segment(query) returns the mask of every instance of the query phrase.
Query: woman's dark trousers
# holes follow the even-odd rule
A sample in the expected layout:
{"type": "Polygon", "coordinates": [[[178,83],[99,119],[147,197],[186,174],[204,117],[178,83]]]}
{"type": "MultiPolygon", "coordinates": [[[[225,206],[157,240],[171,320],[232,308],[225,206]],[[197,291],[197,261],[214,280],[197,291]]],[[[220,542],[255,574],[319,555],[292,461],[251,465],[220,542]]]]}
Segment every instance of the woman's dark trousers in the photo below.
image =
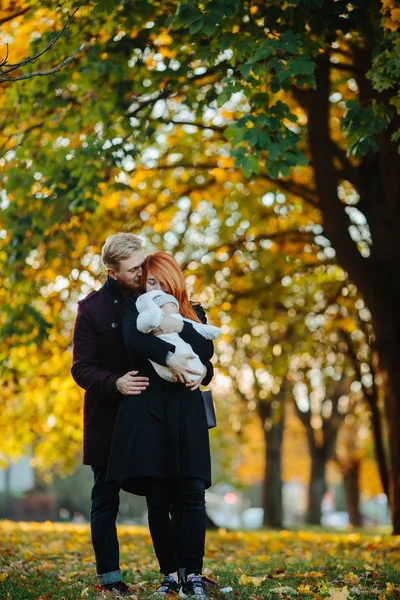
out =
{"type": "Polygon", "coordinates": [[[181,479],[152,479],[146,496],[149,516],[149,527],[161,573],[166,574],[175,572],[179,569],[185,568],[187,574],[202,572],[206,530],[205,493],[205,480],[194,478],[183,478],[181,479]]]}
{"type": "Polygon", "coordinates": [[[122,580],[119,564],[119,547],[116,528],[116,520],[119,508],[120,497],[119,499],[120,487],[116,482],[105,482],[106,471],[100,468],[92,467],[94,478],[94,484],[92,489],[91,500],[90,521],[92,542],[95,554],[96,562],[96,567],[99,583],[103,585],[115,583],[122,580]]]}

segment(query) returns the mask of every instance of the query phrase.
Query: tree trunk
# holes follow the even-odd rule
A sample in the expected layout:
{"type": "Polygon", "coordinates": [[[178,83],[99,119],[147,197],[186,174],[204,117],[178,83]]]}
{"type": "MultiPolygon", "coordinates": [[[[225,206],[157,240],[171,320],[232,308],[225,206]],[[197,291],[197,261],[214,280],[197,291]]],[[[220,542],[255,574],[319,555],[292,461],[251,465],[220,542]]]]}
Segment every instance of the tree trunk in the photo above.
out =
{"type": "MultiPolygon", "coordinates": [[[[384,378],[385,400],[385,405],[389,434],[389,449],[391,468],[391,473],[389,493],[389,503],[391,507],[393,530],[393,535],[400,535],[400,437],[399,433],[400,429],[400,402],[399,398],[400,382],[400,373],[398,363],[398,357],[400,354],[400,347],[394,352],[390,352],[390,348],[384,349],[383,347],[380,354],[382,371],[384,378]]],[[[395,344],[400,346],[397,332],[399,328],[393,328],[393,336],[396,336],[395,344]]]]}
{"type": "Polygon", "coordinates": [[[282,511],[282,468],[281,453],[283,438],[283,421],[273,425],[269,431],[265,431],[266,454],[265,475],[263,485],[264,525],[274,528],[281,528],[283,516],[282,511]]]}
{"type": "MultiPolygon", "coordinates": [[[[398,263],[400,255],[400,181],[398,175],[400,168],[400,157],[391,136],[399,125],[399,117],[394,118],[388,131],[381,134],[379,151],[363,156],[359,167],[354,167],[348,162],[344,166],[347,172],[344,176],[335,167],[332,157],[332,140],[330,128],[330,70],[334,67],[330,64],[328,55],[322,55],[317,59],[316,90],[296,92],[297,98],[307,111],[309,143],[314,170],[316,189],[323,215],[324,233],[330,240],[337,253],[338,261],[348,274],[363,296],[372,316],[380,372],[384,377],[385,407],[389,431],[390,477],[390,503],[392,512],[393,534],[400,535],[400,371],[398,367],[398,357],[400,353],[400,320],[398,314],[400,298],[400,279],[398,275],[398,263]],[[349,221],[343,206],[337,195],[338,183],[344,177],[348,177],[358,190],[360,197],[357,208],[366,216],[373,241],[369,258],[363,258],[349,234],[349,221]]],[[[375,101],[385,103],[385,97],[374,91],[365,75],[372,63],[368,48],[353,48],[357,70],[357,81],[360,91],[360,104],[368,106],[375,101]]]]}
{"type": "Polygon", "coordinates": [[[360,489],[359,485],[360,467],[360,461],[356,461],[347,468],[342,470],[346,504],[346,509],[348,513],[350,524],[356,527],[362,526],[362,516],[360,510],[360,489]]]}
{"type": "MultiPolygon", "coordinates": [[[[379,474],[383,490],[390,503],[389,490],[389,483],[388,460],[384,445],[382,416],[378,405],[379,399],[378,387],[376,381],[376,374],[371,362],[370,367],[372,371],[373,382],[370,390],[362,384],[364,396],[371,413],[370,419],[374,442],[375,457],[377,462],[379,474]]],[[[351,335],[342,330],[341,334],[346,343],[358,380],[362,382],[362,374],[358,358],[352,344],[351,335]]]]}
{"type": "Polygon", "coordinates": [[[282,447],[284,428],[284,399],[283,398],[270,402],[259,402],[258,407],[258,413],[261,419],[263,426],[265,445],[265,467],[263,485],[262,489],[263,493],[263,503],[264,515],[263,522],[264,526],[272,528],[281,528],[283,520],[282,499],[282,447]]]}
{"type": "Polygon", "coordinates": [[[387,460],[383,440],[381,417],[378,406],[368,403],[371,410],[371,425],[373,434],[375,455],[376,461],[377,459],[378,470],[383,490],[387,497],[390,503],[390,498],[389,477],[387,460]]]}
{"type": "Polygon", "coordinates": [[[311,453],[311,471],[308,489],[308,503],[306,517],[306,523],[313,525],[320,525],[322,513],[322,500],[327,490],[326,477],[326,456],[323,448],[316,448],[311,453]]]}

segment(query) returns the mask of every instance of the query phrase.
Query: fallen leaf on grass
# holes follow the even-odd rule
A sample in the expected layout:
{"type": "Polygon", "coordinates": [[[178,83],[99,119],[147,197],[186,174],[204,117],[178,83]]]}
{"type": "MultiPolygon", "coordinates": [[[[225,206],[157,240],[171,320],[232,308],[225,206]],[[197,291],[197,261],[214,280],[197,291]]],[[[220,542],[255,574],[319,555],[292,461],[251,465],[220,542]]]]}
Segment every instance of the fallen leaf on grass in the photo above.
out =
{"type": "Polygon", "coordinates": [[[351,572],[344,575],[344,581],[350,584],[355,585],[359,584],[359,579],[358,575],[352,572],[351,572]]]}
{"type": "Polygon", "coordinates": [[[311,592],[311,590],[310,585],[299,585],[297,589],[298,593],[306,594],[310,594],[311,592]]]}
{"type": "Polygon", "coordinates": [[[253,577],[242,574],[239,580],[239,584],[244,585],[254,585],[255,587],[259,587],[265,579],[265,576],[253,577]]]}
{"type": "Polygon", "coordinates": [[[269,592],[282,594],[285,593],[297,595],[298,593],[296,590],[288,586],[280,586],[282,587],[272,588],[269,592]]]}
{"type": "Polygon", "coordinates": [[[330,596],[329,595],[330,600],[346,600],[351,598],[348,591],[347,587],[342,587],[344,588],[329,588],[329,592],[330,596]]]}

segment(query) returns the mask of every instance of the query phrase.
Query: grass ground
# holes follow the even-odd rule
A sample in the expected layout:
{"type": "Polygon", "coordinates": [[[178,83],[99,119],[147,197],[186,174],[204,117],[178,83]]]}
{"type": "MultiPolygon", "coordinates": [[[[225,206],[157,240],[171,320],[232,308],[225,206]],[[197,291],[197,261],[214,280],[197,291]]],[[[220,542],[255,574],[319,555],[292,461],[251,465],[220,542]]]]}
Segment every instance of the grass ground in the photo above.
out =
{"type": "MultiPolygon", "coordinates": [[[[350,534],[300,531],[292,532],[228,532],[222,530],[208,534],[205,567],[205,574],[217,580],[220,587],[231,585],[234,591],[229,597],[251,600],[274,598],[319,600],[326,598],[341,600],[348,598],[367,600],[383,600],[387,598],[400,598],[400,537],[354,533],[350,534]]],[[[0,522],[0,600],[94,600],[101,597],[101,588],[97,586],[88,525],[18,523],[0,522]]],[[[119,530],[122,569],[125,581],[130,584],[138,600],[146,599],[157,585],[159,577],[148,530],[140,527],[122,526],[119,530]]]]}

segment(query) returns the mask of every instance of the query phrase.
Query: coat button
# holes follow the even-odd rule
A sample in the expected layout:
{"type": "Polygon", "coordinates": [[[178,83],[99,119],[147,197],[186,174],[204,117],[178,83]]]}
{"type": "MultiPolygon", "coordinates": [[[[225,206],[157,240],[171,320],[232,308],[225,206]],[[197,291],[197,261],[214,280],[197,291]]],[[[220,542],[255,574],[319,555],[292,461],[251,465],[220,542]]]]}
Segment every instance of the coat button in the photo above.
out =
{"type": "Polygon", "coordinates": [[[112,322],[111,325],[112,328],[117,328],[118,326],[116,322],[112,322]]]}

